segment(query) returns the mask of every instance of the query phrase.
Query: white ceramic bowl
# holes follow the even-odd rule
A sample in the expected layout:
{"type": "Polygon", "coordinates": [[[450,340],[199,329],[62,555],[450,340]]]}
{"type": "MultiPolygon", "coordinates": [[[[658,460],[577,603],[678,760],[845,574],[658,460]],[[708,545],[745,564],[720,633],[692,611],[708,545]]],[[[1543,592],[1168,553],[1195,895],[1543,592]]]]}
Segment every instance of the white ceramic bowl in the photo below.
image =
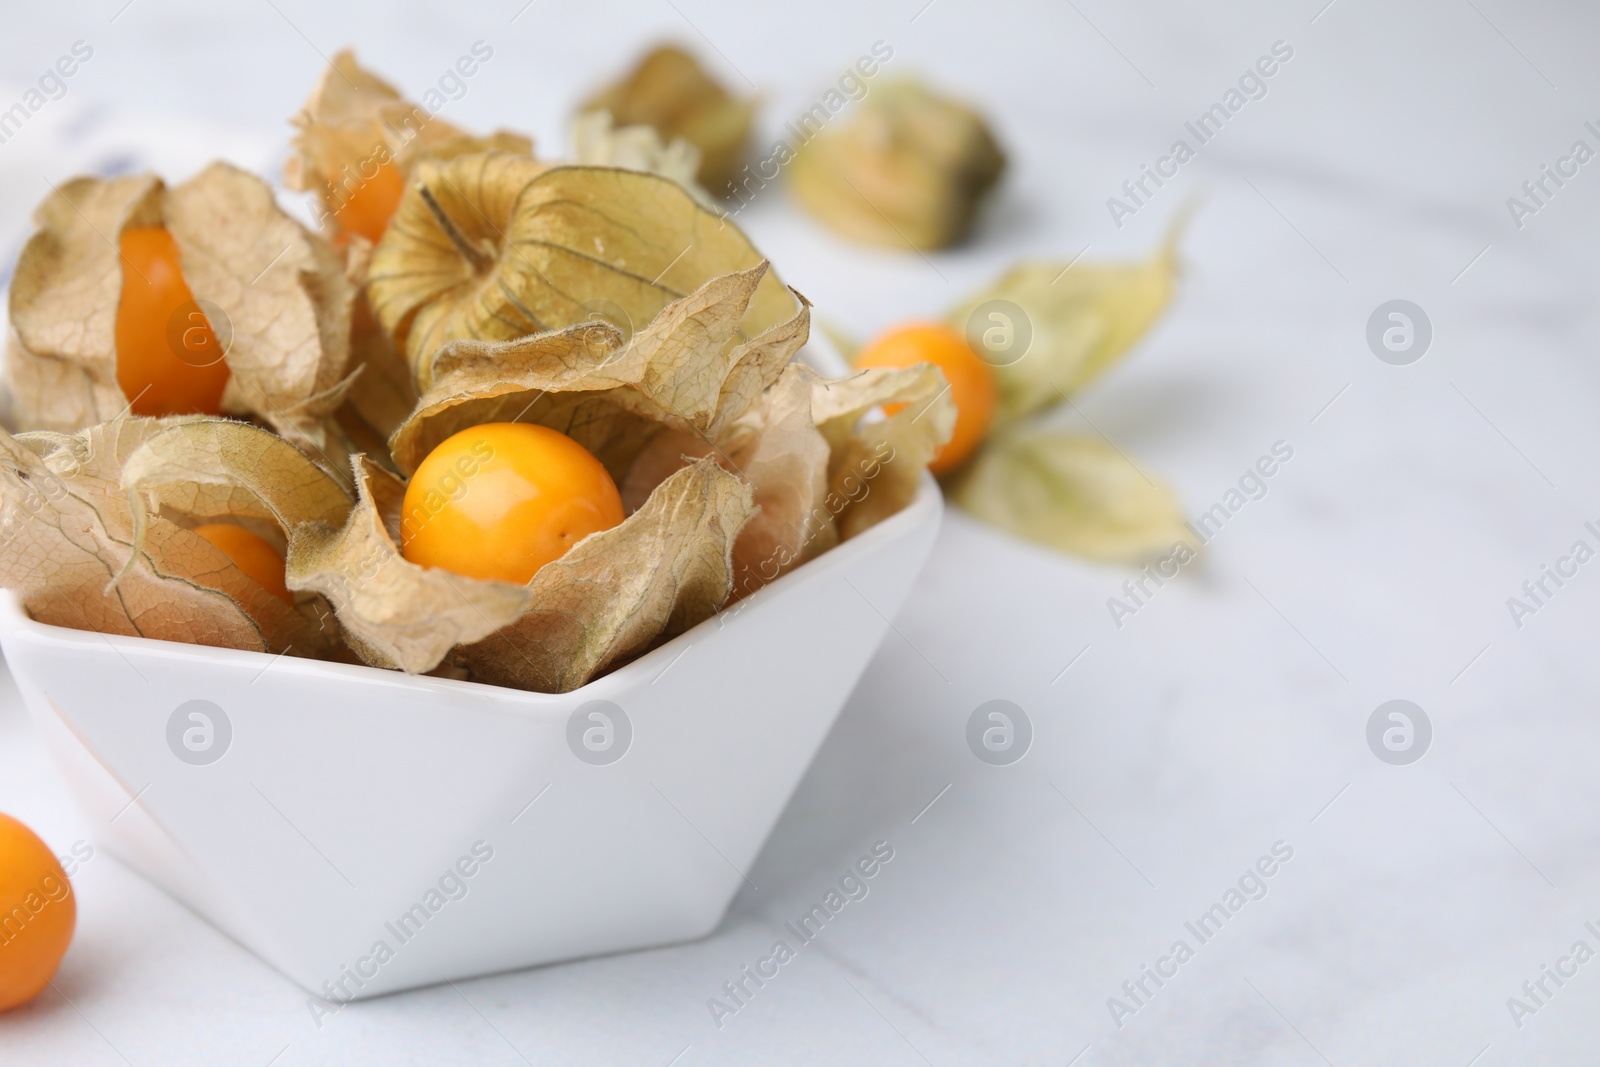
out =
{"type": "Polygon", "coordinates": [[[902,512],[777,580],[728,611],[571,694],[544,695],[355,666],[80,631],[33,622],[8,593],[0,604],[0,644],[28,708],[93,828],[113,853],[305,988],[326,998],[359,997],[546,962],[698,938],[716,927],[810,761],[903,602],[931,549],[942,513],[938,487],[927,476],[916,500],[902,512]],[[621,707],[633,733],[627,745],[615,711],[574,713],[595,700],[621,707]],[[603,747],[609,720],[611,749],[596,757],[575,734],[603,747]]]}

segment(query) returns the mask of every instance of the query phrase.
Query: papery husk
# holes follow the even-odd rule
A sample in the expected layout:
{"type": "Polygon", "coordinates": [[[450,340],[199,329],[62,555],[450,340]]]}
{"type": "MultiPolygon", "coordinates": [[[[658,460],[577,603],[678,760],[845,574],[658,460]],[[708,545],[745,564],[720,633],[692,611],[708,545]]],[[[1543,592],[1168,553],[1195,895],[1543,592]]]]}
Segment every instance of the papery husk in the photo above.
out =
{"type": "Polygon", "coordinates": [[[5,373],[15,422],[30,429],[67,433],[111,418],[127,409],[128,405],[119,387],[96,379],[85,367],[68,359],[40,357],[27,350],[13,331],[7,338],[5,373]]]}
{"type": "Polygon", "coordinates": [[[36,213],[37,230],[24,247],[11,288],[10,316],[17,335],[7,364],[16,420],[22,428],[70,432],[126,414],[131,403],[117,383],[115,321],[122,288],[121,234],[127,227],[166,226],[179,247],[182,273],[196,300],[217,304],[228,317],[227,329],[212,325],[231,340],[225,356],[231,374],[222,401],[226,411],[254,416],[337,468],[343,461],[342,440],[329,417],[342,399],[349,351],[349,315],[354,293],[340,256],[278,208],[269,185],[225,163],[214,163],[190,180],[170,189],[154,176],[73,179],[48,196],[36,213]]]}
{"type": "Polygon", "coordinates": [[[529,587],[467,577],[410,563],[400,553],[400,519],[405,487],[400,480],[360,454],[353,461],[358,498],[342,525],[313,521],[298,527],[288,546],[286,582],[290,589],[320,593],[332,603],[346,642],[369,665],[423,674],[437,667],[456,645],[479,640],[517,619],[533,603],[529,587]]]}
{"type": "Polygon", "coordinates": [[[231,375],[222,400],[226,410],[259,416],[282,435],[323,458],[331,469],[341,469],[347,453],[331,417],[347,391],[351,308],[356,292],[347,275],[344,257],[278,208],[271,188],[259,178],[220,162],[170,191],[166,204],[166,225],[179,245],[184,276],[196,298],[217,304],[229,315],[233,341],[225,356],[231,375]]]}
{"type": "Polygon", "coordinates": [[[330,221],[343,202],[384,164],[393,164],[405,178],[424,155],[446,158],[472,151],[496,150],[531,157],[533,143],[525,136],[501,130],[485,138],[477,138],[435,115],[437,107],[429,108],[407,101],[392,85],[359,65],[352,50],[344,49],[334,54],[300,112],[291,120],[298,130],[293,140],[294,153],[285,165],[285,183],[290,189],[316,193],[323,225],[331,237],[335,225],[330,221]]]}
{"type": "Polygon", "coordinates": [[[714,442],[709,437],[680,430],[666,430],[654,437],[632,465],[620,487],[625,507],[631,507],[690,459],[711,458],[742,477],[750,486],[758,512],[744,527],[733,549],[735,599],[747,595],[785,572],[834,546],[840,540],[832,511],[827,506],[830,448],[812,420],[812,395],[821,382],[818,375],[803,364],[791,363],[761,397],[714,442]]]}
{"type": "Polygon", "coordinates": [[[734,582],[733,545],[755,509],[749,486],[708,459],[681,468],[653,491],[645,505],[614,528],[589,535],[536,574],[528,586],[534,606],[509,628],[456,653],[477,681],[545,692],[567,692],[709,618],[728,600],[734,582]]]}
{"type": "Polygon", "coordinates": [[[971,316],[980,305],[992,300],[1007,300],[1018,306],[1027,317],[1033,339],[1021,357],[993,367],[999,394],[994,424],[996,431],[1032,414],[1062,402],[1117,362],[1161,315],[1172,298],[1177,272],[1177,248],[1182,230],[1182,222],[1175,224],[1154,254],[1140,263],[1104,264],[1037,262],[1018,264],[992,284],[972,294],[948,315],[948,321],[957,329],[972,333],[971,316]]]}
{"type": "MultiPolygon", "coordinates": [[[[416,406],[418,395],[408,364],[372,316],[366,300],[357,303],[351,338],[352,354],[352,370],[355,374],[343,413],[356,415],[371,435],[365,444],[382,449],[387,440],[416,406]]],[[[347,425],[347,432],[354,434],[347,425]]]]}
{"type": "Polygon", "coordinates": [[[734,554],[737,571],[735,595],[741,597],[848,538],[854,537],[906,507],[919,493],[927,463],[953,432],[956,412],[943,373],[932,364],[864,371],[832,381],[797,363],[784,368],[782,376],[747,411],[715,439],[680,431],[666,431],[650,441],[620,486],[625,504],[658,482],[683,457],[712,457],[747,480],[761,509],[742,534],[734,554]],[[881,416],[880,407],[898,408],[892,416],[881,416]]]}
{"type": "Polygon", "coordinates": [[[390,442],[398,468],[410,471],[443,440],[470,426],[503,421],[532,422],[566,432],[601,460],[617,481],[630,511],[685,463],[709,457],[749,483],[760,510],[735,545],[736,594],[741,596],[905,506],[918,492],[921,469],[950,434],[954,417],[941,372],[927,365],[910,371],[868,371],[842,383],[828,383],[791,359],[809,335],[809,309],[797,294],[795,316],[740,344],[738,326],[767,277],[764,264],[710,281],[668,307],[627,342],[609,323],[591,323],[502,343],[459,341],[446,346],[435,359],[436,384],[390,442]],[[868,411],[881,404],[910,404],[910,410],[878,423],[863,422],[868,411]]]}
{"type": "Polygon", "coordinates": [[[1108,562],[1139,563],[1183,545],[1193,552],[1199,548],[1171,488],[1138,469],[1112,445],[1097,438],[1020,427],[991,441],[946,484],[950,499],[969,513],[1016,536],[1061,551],[1108,562]]]}
{"type": "Polygon", "coordinates": [[[751,487],[759,512],[743,530],[734,550],[735,589],[739,597],[836,545],[840,536],[832,511],[826,508],[831,450],[813,420],[812,399],[821,379],[804,364],[792,363],[725,437],[725,447],[732,463],[751,487]]]}
{"type": "MultiPolygon", "coordinates": [[[[422,393],[434,385],[433,358],[446,343],[463,339],[502,341],[561,328],[599,315],[630,334],[650,322],[667,305],[718,276],[756,266],[764,260],[740,231],[700,205],[678,184],[659,176],[611,168],[542,166],[514,157],[490,153],[469,155],[444,163],[424,160],[374,256],[367,292],[380,322],[405,352],[422,393]]],[[[766,276],[739,327],[750,337],[793,317],[796,301],[775,275],[766,276]]]]}
{"type": "Polygon", "coordinates": [[[417,405],[418,395],[409,365],[373,313],[363,287],[370,269],[372,246],[363,239],[356,238],[347,247],[348,274],[360,290],[352,306],[350,345],[351,385],[345,406],[338,412],[342,425],[356,447],[387,465],[387,440],[417,405]]]}
{"type": "Polygon", "coordinates": [[[452,665],[464,666],[474,680],[543,692],[564,692],[706,618],[726,601],[732,584],[731,546],[753,509],[747,486],[709,461],[684,467],[658,487],[642,507],[616,527],[590,535],[539,571],[526,586],[471,578],[407,562],[398,546],[404,483],[359,456],[356,465],[360,498],[343,527],[312,523],[299,527],[289,546],[289,588],[320,592],[333,602],[347,643],[370,665],[421,673],[452,665]]]}
{"type": "MultiPolygon", "coordinates": [[[[106,633],[312,657],[330,652],[333,637],[320,626],[309,603],[289,607],[240,570],[227,555],[190,530],[160,515],[147,516],[140,538],[122,479],[124,470],[147,442],[214,421],[191,417],[152,419],[129,417],[91,427],[79,433],[31,432],[14,436],[0,432],[0,584],[15,591],[28,614],[39,622],[106,633]]],[[[209,513],[202,518],[227,520],[250,509],[213,489],[205,494],[209,513]]]]}
{"type": "Polygon", "coordinates": [[[927,464],[953,433],[956,412],[944,375],[935,365],[925,362],[908,368],[864,370],[844,379],[818,382],[813,392],[812,413],[815,424],[830,447],[826,506],[834,515],[841,540],[854,537],[904,508],[917,496],[927,464]],[[892,415],[875,420],[864,417],[881,404],[900,408],[892,415]]]}
{"type": "Polygon", "coordinates": [[[709,208],[712,204],[711,198],[698,183],[696,177],[700,162],[700,150],[682,137],[674,137],[668,144],[654,127],[647,125],[618,126],[609,111],[600,109],[579,114],[573,121],[574,162],[580,165],[614,167],[651,173],[668,178],[682,185],[701,203],[709,208]]]}
{"type": "Polygon", "coordinates": [[[743,162],[757,101],[736,98],[706,73],[694,57],[682,49],[666,45],[650,50],[622,80],[598,92],[581,106],[580,112],[608,111],[621,126],[645,125],[656,129],[665,143],[680,137],[698,148],[701,156],[696,176],[700,184],[720,196],[733,179],[743,162]]]}
{"type": "Polygon", "coordinates": [[[250,424],[218,419],[193,419],[173,425],[150,435],[123,463],[120,480],[128,494],[136,549],[142,545],[151,507],[164,514],[177,513],[202,521],[221,519],[270,522],[284,542],[304,522],[342,523],[353,505],[353,488],[333,477],[285,439],[250,424]]]}
{"type": "Polygon", "coordinates": [[[807,211],[841,235],[873,244],[927,251],[947,247],[964,237],[982,200],[1003,174],[1006,159],[981,115],[964,104],[939,95],[913,79],[884,83],[858,103],[855,113],[843,124],[823,126],[798,149],[791,169],[793,194],[807,211]]]}
{"type": "Polygon", "coordinates": [[[593,322],[507,342],[457,341],[445,346],[433,362],[435,384],[390,441],[394,459],[401,471],[412,471],[437,444],[463,428],[487,422],[518,421],[539,423],[568,434],[595,455],[621,484],[645,443],[664,429],[676,429],[714,444],[777,378],[809,334],[809,306],[796,294],[787,294],[793,314],[746,341],[741,329],[772,276],[764,261],[747,270],[716,277],[671,304],[628,340],[608,322],[593,322]]]}
{"type": "Polygon", "coordinates": [[[20,429],[70,433],[126,413],[129,403],[116,379],[115,319],[122,286],[122,269],[118,241],[124,227],[161,225],[164,185],[152,175],[138,175],[108,179],[76,178],[62,184],[34,210],[35,231],[23,248],[10,288],[8,310],[15,337],[8,349],[7,376],[13,395],[13,414],[20,429]]]}

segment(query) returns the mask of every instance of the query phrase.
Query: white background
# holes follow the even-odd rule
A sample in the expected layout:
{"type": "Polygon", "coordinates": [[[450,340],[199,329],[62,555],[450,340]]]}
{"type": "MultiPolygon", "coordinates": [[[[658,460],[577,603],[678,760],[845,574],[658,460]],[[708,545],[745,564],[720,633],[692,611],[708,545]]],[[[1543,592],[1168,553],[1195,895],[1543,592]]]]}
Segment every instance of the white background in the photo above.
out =
{"type": "MultiPolygon", "coordinates": [[[[1187,573],[1119,629],[1105,607],[1129,573],[1060,558],[951,515],[919,588],[826,743],[721,928],[705,942],[461,983],[351,1007],[318,1032],[294,985],[101,853],[77,875],[81,925],[54,992],[0,1019],[0,1064],[1190,1064],[1590,1064],[1600,1032],[1600,961],[1592,962],[1518,1029],[1505,1002],[1600,920],[1600,679],[1591,637],[1600,618],[1600,562],[1590,564],[1519,630],[1505,602],[1600,519],[1595,305],[1598,160],[1518,230],[1505,200],[1600,122],[1599,14],[1587,4],[1472,0],[1210,3],[714,3],[709,0],[351,5],[279,0],[223,5],[110,0],[84,5],[8,5],[0,38],[1,107],[80,38],[95,49],[68,91],[0,149],[0,241],[12,259],[33,202],[75,168],[157,165],[177,179],[216,153],[276,175],[291,113],[340,45],[418,96],[480,38],[495,55],[442,114],[467,128],[518,127],[559,155],[573,103],[657,37],[687,42],[731,85],[760,88],[766,141],[880,39],[895,49],[885,73],[921,72],[984,107],[1013,164],[974,243],[926,259],[841,244],[770,188],[739,221],[821,315],[858,334],[943,309],[1020,257],[1115,257],[1149,250],[1185,197],[1202,194],[1176,306],[1133,356],[1082,396],[1067,423],[1110,439],[1176,487],[1192,515],[1207,509],[1280,439],[1295,454],[1187,573]],[[871,890],[719,1031],[705,1003],[879,838],[897,851],[871,890]],[[1180,176],[1119,230],[1104,203],[1280,39],[1295,55],[1180,176]],[[1295,850],[1263,900],[1249,905],[1120,1030],[1106,1004],[1279,839],[1295,850]],[[982,765],[964,745],[967,715],[993,697],[1017,701],[1034,722],[1033,750],[1010,768],[982,765]],[[1377,361],[1363,338],[1372,309],[1398,296],[1422,305],[1435,328],[1431,351],[1407,368],[1377,361]],[[1366,748],[1366,718],[1392,697],[1421,704],[1436,734],[1421,763],[1391,768],[1366,748]]],[[[8,684],[0,701],[0,803],[63,852],[84,833],[8,684]]]]}

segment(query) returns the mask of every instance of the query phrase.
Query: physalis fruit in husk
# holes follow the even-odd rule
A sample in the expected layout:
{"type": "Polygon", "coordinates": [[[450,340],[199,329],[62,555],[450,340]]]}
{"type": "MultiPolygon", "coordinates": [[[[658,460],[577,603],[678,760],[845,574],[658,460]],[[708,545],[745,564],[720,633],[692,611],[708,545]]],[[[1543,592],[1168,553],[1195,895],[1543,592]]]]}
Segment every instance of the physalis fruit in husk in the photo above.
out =
{"type": "Polygon", "coordinates": [[[292,605],[293,598],[285,583],[285,560],[282,552],[263,537],[239,525],[232,523],[207,523],[192,528],[194,532],[225,553],[244,573],[281,600],[292,605]]]}
{"type": "MultiPolygon", "coordinates": [[[[481,680],[561,692],[699,622],[721,607],[903,507],[915,495],[922,469],[950,433],[955,416],[935,367],[866,371],[840,382],[826,382],[792,359],[809,334],[810,306],[782,283],[744,236],[670,180],[649,174],[597,167],[535,168],[502,153],[423,163],[375,257],[369,290],[376,312],[414,361],[421,401],[389,440],[395,468],[420,480],[426,459],[461,432],[511,421],[566,434],[599,462],[620,490],[625,519],[582,539],[522,585],[471,579],[413,564],[397,546],[409,516],[402,483],[369,465],[361,472],[362,498],[344,527],[294,541],[289,559],[290,586],[317,589],[333,600],[349,641],[370,662],[428,671],[447,659],[481,680]],[[876,406],[900,402],[906,408],[878,422],[863,419],[876,406]]],[[[459,502],[469,506],[481,488],[460,466],[459,502]]]]}
{"type": "Polygon", "coordinates": [[[474,577],[526,585],[543,566],[565,554],[581,538],[618,525],[625,518],[620,494],[606,467],[573,439],[546,426],[523,423],[487,423],[460,430],[433,449],[411,477],[402,504],[402,555],[411,562],[474,577]]]}
{"type": "MultiPolygon", "coordinates": [[[[293,122],[297,131],[285,170],[286,186],[314,194],[313,211],[326,237],[349,251],[349,272],[359,286],[364,283],[372,246],[384,234],[420,159],[446,159],[466,153],[492,150],[531,159],[532,143],[526,136],[502,130],[485,137],[473,136],[435,115],[444,102],[435,89],[424,95],[421,106],[405,99],[392,85],[360,66],[349,49],[336,53],[293,122]]],[[[363,293],[353,308],[350,336],[351,370],[360,372],[349,391],[347,407],[340,413],[346,432],[362,447],[375,453],[417,400],[407,363],[375,319],[363,293]]],[[[472,62],[486,58],[475,45],[472,62]]]]}
{"type": "Polygon", "coordinates": [[[892,328],[862,347],[853,360],[855,368],[908,367],[927,361],[943,371],[957,414],[951,438],[934,456],[928,468],[939,476],[957,469],[981,445],[989,431],[996,405],[996,387],[992,368],[975,352],[961,332],[941,322],[916,322],[892,328]]]}
{"type": "MultiPolygon", "coordinates": [[[[782,286],[768,299],[771,271],[760,259],[752,267],[715,276],[667,304],[629,337],[605,319],[504,340],[450,340],[430,362],[433,383],[391,442],[394,463],[418,482],[451,483],[420,515],[406,505],[406,484],[369,463],[358,470],[361,498],[344,525],[308,525],[289,545],[289,585],[321,592],[334,603],[347,640],[367,662],[417,672],[453,664],[480,681],[545,691],[567,691],[705,619],[722,606],[903,507],[915,493],[920,472],[955,420],[937,369],[876,370],[828,383],[791,359],[809,333],[808,305],[782,286]],[[407,522],[431,523],[430,508],[493,498],[486,449],[450,466],[454,474],[424,477],[423,466],[459,434],[510,421],[565,433],[596,459],[619,488],[626,517],[581,539],[522,584],[470,577],[412,562],[401,548],[407,522]],[[765,298],[789,312],[751,336],[752,308],[765,298]],[[862,420],[874,406],[900,401],[907,409],[877,423],[862,420]]],[[[629,207],[603,198],[593,204],[603,216],[623,220],[629,207]]],[[[722,244],[723,263],[739,263],[747,245],[722,244]]],[[[677,211],[703,212],[678,189],[677,211]]]]}
{"type": "Polygon", "coordinates": [[[9,314],[14,329],[6,362],[17,424],[23,429],[73,433],[132,411],[147,414],[224,413],[254,416],[336,468],[344,465],[342,436],[330,418],[346,391],[351,306],[355,293],[342,260],[324,241],[280,210],[267,183],[226,163],[216,163],[171,189],[154,176],[72,179],[50,194],[35,212],[36,229],[22,251],[10,289],[9,314]]]}
{"type": "Polygon", "coordinates": [[[478,138],[434,115],[440,105],[420,106],[405,99],[392,85],[359,65],[349,48],[335,53],[300,112],[291,120],[298,130],[293,142],[294,153],[284,168],[287,187],[316,195],[316,215],[329,236],[340,242],[354,235],[374,244],[382,236],[418,161],[428,156],[443,157],[491,149],[532,157],[532,141],[508,130],[478,138]]]}
{"type": "Polygon", "coordinates": [[[647,53],[626,77],[589,98],[579,112],[607,111],[618,126],[652,126],[667,145],[680,138],[699,149],[698,182],[714,194],[722,195],[742,166],[755,109],[755,100],[736,98],[704,71],[693,56],[679,47],[664,44],[647,53]]]}
{"type": "Polygon", "coordinates": [[[964,301],[947,318],[952,328],[965,330],[969,343],[982,350],[987,329],[1015,344],[1026,338],[1025,350],[988,353],[999,395],[990,440],[946,482],[949,499],[975,516],[1016,535],[1066,552],[1112,561],[1138,561],[1180,545],[1196,548],[1175,493],[1102,438],[1073,436],[1039,423],[1122,357],[1166,309],[1174,288],[1180,221],[1152,257],[1134,264],[1023,263],[964,301]]]}
{"type": "Polygon", "coordinates": [[[847,122],[821,129],[799,149],[791,166],[793,194],[809,213],[843,236],[871,244],[919,250],[943,249],[965,236],[983,199],[1006,168],[1004,155],[982,116],[970,107],[939,94],[919,82],[907,79],[885,83],[863,99],[847,122]]]}
{"type": "Polygon", "coordinates": [[[221,414],[221,399],[230,375],[220,341],[183,277],[177,243],[165,226],[125,227],[119,241],[123,268],[122,287],[114,324],[117,382],[134,415],[221,414]],[[176,345],[169,336],[169,325],[175,325],[179,333],[176,345]]]}
{"type": "MultiPolygon", "coordinates": [[[[424,159],[373,259],[366,292],[379,321],[405,352],[420,390],[427,391],[435,381],[434,357],[447,342],[460,339],[503,341],[561,328],[599,316],[629,334],[650,322],[667,305],[717,275],[754,266],[763,260],[741,232],[701,205],[679,184],[656,175],[601,167],[548,167],[509,154],[488,152],[442,161],[424,159]]],[[[796,299],[772,276],[756,292],[739,329],[752,336],[793,315],[796,299]]]]}
{"type": "Polygon", "coordinates": [[[41,622],[102,632],[277,653],[293,648],[300,655],[327,654],[337,642],[336,632],[322,624],[313,598],[286,601],[269,575],[261,576],[201,530],[212,524],[233,524],[263,540],[287,541],[298,522],[340,520],[350,509],[351,497],[338,482],[287,441],[261,428],[233,421],[192,417],[157,419],[125,417],[72,434],[34,432],[0,436],[0,584],[16,592],[29,616],[41,622]]]}

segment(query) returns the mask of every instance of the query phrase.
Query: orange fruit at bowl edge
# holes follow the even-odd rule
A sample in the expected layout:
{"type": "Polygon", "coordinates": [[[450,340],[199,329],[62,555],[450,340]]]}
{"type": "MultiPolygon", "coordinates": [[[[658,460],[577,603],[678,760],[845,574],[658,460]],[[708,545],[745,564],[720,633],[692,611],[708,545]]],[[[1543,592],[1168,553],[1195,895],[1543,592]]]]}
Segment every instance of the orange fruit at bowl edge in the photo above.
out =
{"type": "Polygon", "coordinates": [[[0,1012],[33,999],[53,977],[72,939],[76,916],[76,900],[66,876],[49,847],[27,827],[12,817],[0,813],[0,1012]]]}
{"type": "Polygon", "coordinates": [[[203,311],[194,305],[192,293],[181,273],[178,245],[165,227],[134,227],[121,232],[122,287],[114,324],[117,380],[135,415],[221,414],[221,398],[230,375],[224,354],[203,311]]]}
{"type": "Polygon", "coordinates": [[[625,516],[616,483],[597,458],[570,437],[541,425],[492,422],[462,430],[438,445],[418,467],[407,488],[402,507],[402,554],[407,560],[423,566],[443,568],[465,576],[522,584],[588,534],[615,527],[625,516]]]}
{"type": "MultiPolygon", "coordinates": [[[[982,443],[992,423],[997,401],[997,389],[992,368],[976,354],[960,331],[938,322],[917,322],[894,327],[864,346],[854,360],[856,368],[903,368],[927,361],[941,368],[950,385],[949,394],[958,412],[951,439],[936,453],[928,468],[938,476],[957,469],[982,443]]],[[[904,406],[897,405],[884,409],[891,415],[904,406]]]]}
{"type": "Polygon", "coordinates": [[[285,603],[293,605],[293,598],[285,583],[285,560],[272,544],[254,533],[239,526],[225,523],[199,525],[193,531],[230,557],[243,572],[285,603]]]}

